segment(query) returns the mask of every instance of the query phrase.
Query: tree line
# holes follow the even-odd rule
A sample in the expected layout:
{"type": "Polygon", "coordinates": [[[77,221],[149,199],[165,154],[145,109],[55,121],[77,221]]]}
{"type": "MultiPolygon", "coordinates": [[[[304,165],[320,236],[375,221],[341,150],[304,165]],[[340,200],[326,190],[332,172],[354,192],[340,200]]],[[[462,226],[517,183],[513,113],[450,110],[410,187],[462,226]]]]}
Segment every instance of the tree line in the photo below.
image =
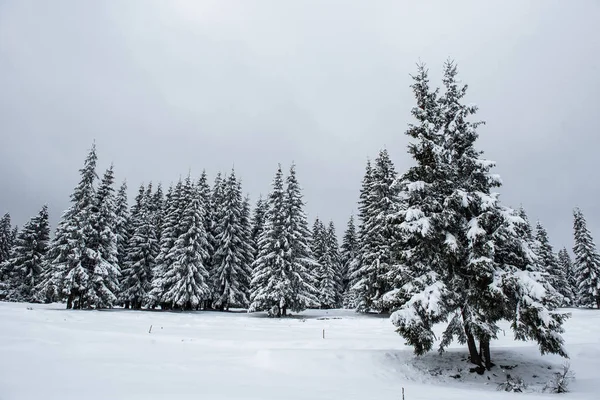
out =
{"type": "Polygon", "coordinates": [[[502,185],[499,177],[491,172],[496,163],[485,159],[475,146],[481,121],[471,121],[478,107],[463,103],[468,87],[459,82],[454,62],[444,64],[443,88],[431,88],[426,67],[420,64],[411,86],[416,102],[411,112],[414,119],[406,133],[411,141],[407,149],[415,164],[403,173],[397,173],[387,150],[382,150],[374,160],[368,161],[359,195],[357,227],[351,215],[340,246],[333,223],[317,218],[310,229],[294,164],[285,177],[281,165],[277,168],[268,197],[259,199],[253,210],[234,170],[228,175],[218,174],[211,188],[205,171],[196,181],[189,176],[169,187],[165,194],[161,185],[141,185],[131,208],[128,204],[126,183],[115,192],[112,165],[99,180],[96,171],[96,150],[93,146],[80,171],[81,179],[71,195],[71,205],[62,216],[51,240],[46,206],[17,233],[7,214],[0,222],[0,296],[13,301],[65,301],[68,308],[151,308],[193,310],[241,307],[279,317],[308,308],[350,307],[360,312],[390,313],[399,334],[420,354],[431,350],[436,339],[432,326],[445,323],[439,350],[443,351],[454,340],[467,345],[471,361],[481,370],[492,366],[489,342],[497,337],[499,320],[509,320],[516,339],[537,341],[541,352],[565,355],[561,328],[568,315],[556,309],[562,306],[600,307],[600,258],[581,210],[574,209],[574,262],[565,247],[556,254],[541,223],[531,226],[524,208],[514,209],[501,203],[495,189],[502,185]]]}

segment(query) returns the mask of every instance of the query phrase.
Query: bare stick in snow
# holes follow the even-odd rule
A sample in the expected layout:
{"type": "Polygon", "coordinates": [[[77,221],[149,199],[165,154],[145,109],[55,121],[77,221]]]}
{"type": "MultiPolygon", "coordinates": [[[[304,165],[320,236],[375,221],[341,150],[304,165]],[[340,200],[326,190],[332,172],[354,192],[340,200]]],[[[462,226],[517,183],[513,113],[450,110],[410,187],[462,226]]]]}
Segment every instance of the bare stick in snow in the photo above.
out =
{"type": "Polygon", "coordinates": [[[151,333],[152,328],[152,324],[151,326],[150,324],[149,333],[151,333]]]}

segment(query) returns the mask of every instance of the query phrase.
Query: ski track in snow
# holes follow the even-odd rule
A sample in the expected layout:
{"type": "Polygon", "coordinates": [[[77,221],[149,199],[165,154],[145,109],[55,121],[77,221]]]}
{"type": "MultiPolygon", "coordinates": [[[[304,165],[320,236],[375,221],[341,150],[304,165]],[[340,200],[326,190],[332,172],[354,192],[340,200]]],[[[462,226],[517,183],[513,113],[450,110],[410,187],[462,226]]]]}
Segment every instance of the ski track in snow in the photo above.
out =
{"type": "MultiPolygon", "coordinates": [[[[600,310],[570,310],[574,315],[566,324],[565,341],[571,357],[571,366],[576,375],[569,394],[559,395],[539,393],[552,373],[561,370],[564,360],[556,356],[540,356],[535,343],[515,342],[505,323],[506,334],[492,343],[492,356],[498,366],[492,372],[482,376],[468,372],[470,365],[465,362],[466,348],[456,343],[443,356],[434,351],[422,357],[415,357],[386,317],[371,315],[360,315],[348,310],[309,310],[291,318],[271,319],[262,314],[203,312],[161,312],[122,310],[90,311],[69,311],[61,304],[44,305],[0,302],[0,400],[53,399],[145,399],[254,399],[258,400],[333,399],[401,399],[401,387],[405,388],[405,400],[432,399],[462,399],[479,394],[488,399],[509,399],[518,396],[534,399],[599,399],[600,384],[597,375],[600,365],[600,310]],[[497,384],[504,380],[506,373],[522,377],[529,386],[526,394],[515,394],[496,391],[497,384]],[[502,371],[501,365],[519,365],[509,371],[502,371]]],[[[441,326],[435,333],[441,337],[441,326]]]]}

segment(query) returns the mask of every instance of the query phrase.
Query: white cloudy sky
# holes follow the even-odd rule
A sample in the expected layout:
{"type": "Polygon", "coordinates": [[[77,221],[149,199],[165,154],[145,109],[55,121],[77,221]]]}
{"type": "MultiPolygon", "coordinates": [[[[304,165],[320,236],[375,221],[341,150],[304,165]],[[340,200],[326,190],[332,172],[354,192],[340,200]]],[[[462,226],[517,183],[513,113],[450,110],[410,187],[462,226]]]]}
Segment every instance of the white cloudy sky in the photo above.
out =
{"type": "Polygon", "coordinates": [[[411,165],[405,133],[413,103],[409,76],[418,60],[428,63],[434,80],[438,80],[443,61],[450,57],[457,61],[462,79],[470,85],[469,100],[480,105],[480,117],[485,120],[479,145],[488,158],[496,160],[505,184],[501,191],[504,202],[515,206],[524,205],[533,221],[539,218],[548,228],[554,245],[571,247],[571,207],[581,206],[595,235],[600,236],[598,135],[597,115],[600,108],[600,3],[596,1],[333,1],[59,1],[0,1],[0,214],[9,211],[20,225],[47,201],[54,223],[65,208],[87,150],[95,138],[102,169],[114,162],[118,179],[127,178],[133,192],[139,183],[151,181],[167,184],[190,171],[197,176],[204,167],[211,177],[234,166],[253,198],[267,191],[278,162],[296,162],[310,217],[333,218],[340,231],[355,206],[366,159],[386,146],[400,172],[411,165]]]}

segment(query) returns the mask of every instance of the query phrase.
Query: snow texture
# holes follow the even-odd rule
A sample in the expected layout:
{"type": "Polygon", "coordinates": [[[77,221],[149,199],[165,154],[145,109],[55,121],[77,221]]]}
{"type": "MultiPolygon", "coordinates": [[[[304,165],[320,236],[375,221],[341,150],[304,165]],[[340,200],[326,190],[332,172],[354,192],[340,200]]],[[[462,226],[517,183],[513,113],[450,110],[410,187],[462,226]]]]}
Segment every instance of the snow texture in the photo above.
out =
{"type": "MultiPolygon", "coordinates": [[[[550,400],[555,399],[596,399],[600,385],[597,374],[600,351],[600,313],[592,310],[572,310],[573,318],[567,321],[565,336],[575,377],[569,392],[560,396],[541,392],[556,372],[561,372],[563,360],[557,356],[540,356],[536,343],[514,342],[507,323],[502,323],[499,339],[492,342],[497,366],[484,375],[469,373],[465,346],[454,343],[443,356],[434,351],[417,358],[394,331],[388,318],[359,314],[346,310],[312,310],[284,319],[269,319],[264,313],[176,312],[153,312],[116,309],[108,311],[64,310],[64,304],[0,303],[0,358],[0,397],[4,400],[54,399],[67,400],[102,400],[205,399],[218,400],[249,399],[253,400],[356,399],[398,400],[403,386],[406,400],[463,400],[467,398],[508,399],[515,395],[497,391],[498,384],[505,381],[507,374],[522,378],[527,385],[524,393],[518,394],[520,399],[550,400]]],[[[440,339],[443,326],[435,326],[435,334],[440,339]]]]}

